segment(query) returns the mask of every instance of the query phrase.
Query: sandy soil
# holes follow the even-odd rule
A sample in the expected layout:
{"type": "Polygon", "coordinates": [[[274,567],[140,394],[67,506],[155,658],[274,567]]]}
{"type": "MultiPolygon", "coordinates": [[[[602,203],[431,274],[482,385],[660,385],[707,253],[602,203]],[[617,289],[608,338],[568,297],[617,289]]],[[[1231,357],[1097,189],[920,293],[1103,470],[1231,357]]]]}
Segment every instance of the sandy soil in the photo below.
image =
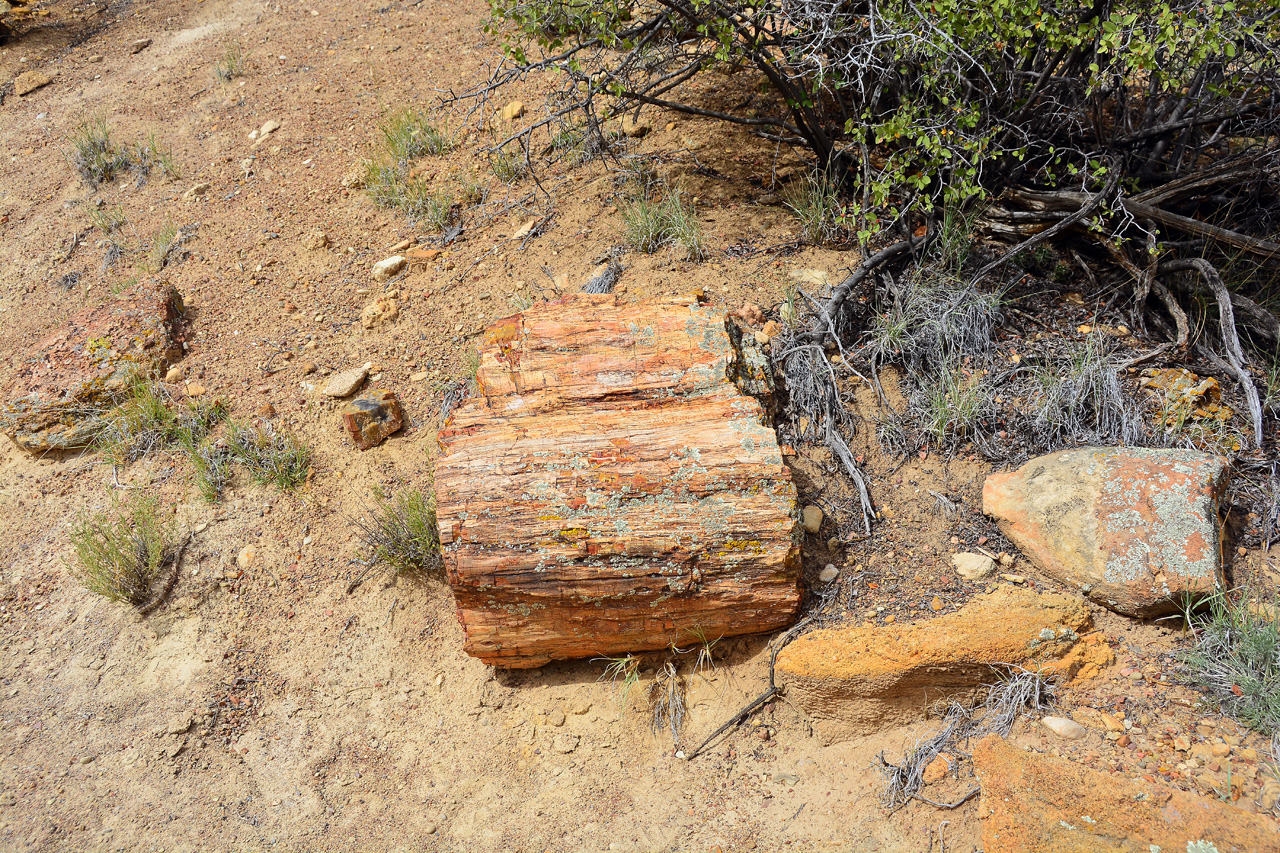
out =
{"type": "MultiPolygon", "coordinates": [[[[603,664],[589,661],[499,673],[465,656],[448,589],[439,583],[378,575],[346,593],[364,555],[353,520],[367,512],[374,492],[427,485],[434,446],[435,383],[462,372],[467,348],[486,323],[511,312],[512,298],[554,295],[553,276],[567,273],[574,291],[604,251],[622,243],[621,183],[600,163],[544,176],[555,203],[547,208],[530,181],[506,188],[488,173],[480,149],[489,137],[473,129],[438,169],[488,182],[491,200],[467,216],[467,232],[434,264],[395,283],[405,299],[397,324],[366,332],[357,317],[372,295],[368,269],[403,238],[433,237],[340,183],[372,143],[380,116],[481,79],[496,45],[482,33],[482,0],[294,5],[232,0],[184,0],[82,7],[58,0],[46,29],[0,48],[0,82],[34,66],[55,77],[50,85],[0,106],[0,346],[6,373],[18,367],[27,347],[71,313],[112,298],[166,222],[191,235],[188,259],[164,271],[190,305],[195,331],[184,372],[247,418],[268,404],[316,450],[315,476],[293,495],[239,482],[219,507],[201,503],[180,460],[159,455],[113,475],[93,454],[35,459],[0,441],[0,848],[14,850],[938,850],[977,850],[976,802],[950,813],[917,802],[890,815],[880,806],[879,752],[896,757],[928,724],[824,748],[786,700],[771,706],[692,763],[676,758],[762,690],[768,675],[768,637],[726,642],[715,672],[691,680],[691,719],[680,745],[646,727],[643,686],[628,695],[600,680],[603,664]],[[87,593],[70,574],[68,530],[79,512],[106,507],[129,489],[154,490],[195,535],[171,601],[145,619],[87,593]],[[320,377],[369,360],[401,398],[413,424],[381,447],[361,454],[339,434],[335,406],[314,390],[320,377]],[[91,191],[67,163],[73,129],[100,114],[123,141],[155,134],[182,166],[181,180],[122,181],[91,191]],[[86,210],[100,198],[125,212],[131,251],[108,271],[86,210]],[[237,42],[251,51],[247,77],[219,83],[212,67],[237,42]],[[506,239],[528,218],[554,213],[542,235],[526,242],[506,239]],[[271,119],[281,128],[256,149],[247,135],[271,119]],[[328,249],[306,248],[317,229],[332,238],[328,249]],[[184,201],[186,189],[208,182],[203,198],[184,201]],[[257,556],[242,568],[236,556],[252,544],[257,556]]],[[[835,277],[855,256],[794,245],[795,224],[770,195],[777,176],[802,167],[796,155],[738,132],[679,117],[654,116],[654,133],[633,145],[686,187],[716,252],[697,266],[664,254],[628,257],[621,287],[633,298],[705,288],[716,305],[778,304],[795,270],[823,269],[835,277]]],[[[906,619],[929,614],[937,596],[952,610],[976,591],[949,571],[949,554],[994,533],[976,512],[983,462],[881,459],[866,436],[865,452],[886,520],[873,543],[807,546],[806,578],[836,562],[849,607],[881,605],[906,619]],[[963,499],[962,516],[950,522],[935,512],[931,489],[963,499]]],[[[854,515],[829,458],[807,453],[796,461],[797,483],[848,532],[854,515]]],[[[1169,642],[1160,629],[1100,617],[1118,646],[1169,642]]],[[[1122,662],[1079,701],[1129,692],[1122,662]]],[[[532,105],[550,83],[534,78],[517,94],[532,105]]],[[[726,78],[703,93],[711,100],[745,83],[726,78]]]]}

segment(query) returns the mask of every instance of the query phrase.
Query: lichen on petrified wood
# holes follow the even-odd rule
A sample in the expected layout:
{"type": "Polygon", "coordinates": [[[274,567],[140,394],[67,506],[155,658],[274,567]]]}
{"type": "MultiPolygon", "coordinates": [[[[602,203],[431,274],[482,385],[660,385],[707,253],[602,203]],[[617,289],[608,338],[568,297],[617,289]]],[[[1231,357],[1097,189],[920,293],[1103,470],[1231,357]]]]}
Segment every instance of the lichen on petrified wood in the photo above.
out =
{"type": "Polygon", "coordinates": [[[795,489],[760,401],[735,387],[742,354],[729,339],[724,313],[685,298],[627,304],[614,295],[579,294],[497,321],[482,341],[476,393],[453,413],[441,431],[435,482],[442,547],[469,653],[488,663],[514,668],[539,666],[549,661],[658,649],[677,643],[774,630],[791,622],[800,603],[795,489]]]}

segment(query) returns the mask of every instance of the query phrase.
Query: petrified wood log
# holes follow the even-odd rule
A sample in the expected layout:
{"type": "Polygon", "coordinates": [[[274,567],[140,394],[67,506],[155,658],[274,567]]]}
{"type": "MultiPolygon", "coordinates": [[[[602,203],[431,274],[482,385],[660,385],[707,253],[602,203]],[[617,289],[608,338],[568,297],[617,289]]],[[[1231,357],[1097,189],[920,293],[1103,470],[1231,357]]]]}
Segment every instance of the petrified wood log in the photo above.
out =
{"type": "Polygon", "coordinates": [[[795,489],[760,401],[739,391],[734,379],[758,387],[760,369],[731,340],[724,314],[687,298],[628,304],[613,295],[578,294],[499,321],[488,329],[482,346],[476,393],[452,414],[439,435],[442,451],[436,466],[437,513],[444,557],[469,653],[490,664],[513,668],[537,667],[549,661],[665,648],[670,644],[774,630],[791,622],[799,603],[795,489]]]}

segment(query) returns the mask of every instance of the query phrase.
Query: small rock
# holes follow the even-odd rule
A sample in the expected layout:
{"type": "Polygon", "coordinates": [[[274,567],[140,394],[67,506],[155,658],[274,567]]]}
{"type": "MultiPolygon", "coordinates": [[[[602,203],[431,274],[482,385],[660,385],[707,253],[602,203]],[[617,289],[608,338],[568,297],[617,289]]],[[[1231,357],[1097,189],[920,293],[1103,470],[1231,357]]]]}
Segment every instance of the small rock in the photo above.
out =
{"type": "Polygon", "coordinates": [[[264,123],[259,132],[259,140],[278,130],[281,126],[280,122],[274,119],[270,119],[264,123]]]}
{"type": "Polygon", "coordinates": [[[345,397],[355,392],[363,382],[369,373],[369,364],[360,367],[350,369],[330,377],[322,392],[327,396],[337,398],[345,397]]]}
{"type": "Polygon", "coordinates": [[[1006,581],[1013,584],[1025,584],[1027,580],[1025,576],[1014,574],[1002,573],[1001,578],[1006,581]]]}
{"type": "Polygon", "coordinates": [[[184,192],[183,197],[184,201],[191,202],[196,200],[205,196],[211,188],[211,184],[207,182],[202,182],[194,185],[184,192]]]}
{"type": "Polygon", "coordinates": [[[303,361],[298,363],[302,375],[309,375],[317,371],[317,367],[314,362],[308,361],[303,361]]]}
{"type": "Polygon", "coordinates": [[[930,609],[936,612],[941,610],[945,606],[943,601],[939,596],[934,596],[930,603],[930,609]]]}
{"type": "Polygon", "coordinates": [[[636,119],[631,115],[625,115],[620,122],[620,129],[623,134],[629,137],[638,139],[646,136],[652,131],[652,127],[648,122],[636,119]]]}
{"type": "Polygon", "coordinates": [[[763,346],[770,342],[770,336],[761,331],[756,331],[754,334],[754,339],[756,343],[763,346]]]}
{"type": "Polygon", "coordinates": [[[1258,803],[1261,809],[1265,811],[1273,809],[1280,800],[1280,781],[1273,780],[1269,780],[1262,785],[1259,792],[1258,803]]]}
{"type": "Polygon", "coordinates": [[[366,450],[378,445],[386,438],[400,429],[403,424],[403,413],[399,400],[393,392],[385,390],[371,390],[365,394],[353,400],[344,407],[341,416],[346,429],[359,449],[366,450]]]}
{"type": "Polygon", "coordinates": [[[552,749],[559,754],[568,754],[574,752],[578,746],[580,741],[580,736],[575,734],[565,733],[560,733],[555,736],[552,742],[552,749]]]}
{"type": "Polygon", "coordinates": [[[823,511],[817,506],[810,505],[803,508],[802,516],[802,523],[806,532],[810,534],[818,534],[824,517],[823,511]]]}
{"type": "Polygon", "coordinates": [[[561,710],[556,710],[548,715],[548,722],[553,727],[563,727],[566,721],[566,714],[561,710]]]}
{"type": "Polygon", "coordinates": [[[88,56],[86,61],[91,64],[95,64],[100,63],[104,61],[104,56],[97,54],[88,56]]]}
{"type": "Polygon", "coordinates": [[[344,189],[362,189],[365,185],[365,167],[357,165],[347,172],[341,179],[340,184],[344,189]]]}
{"type": "Polygon", "coordinates": [[[502,108],[499,114],[501,121],[506,122],[510,122],[525,115],[525,105],[520,101],[516,100],[509,103],[502,108]]]}
{"type": "Polygon", "coordinates": [[[952,767],[952,759],[947,753],[941,753],[930,762],[925,768],[922,775],[923,781],[927,784],[931,784],[944,778],[950,771],[952,767]]]}
{"type": "Polygon", "coordinates": [[[305,241],[305,247],[309,250],[322,250],[332,245],[330,238],[326,233],[320,230],[316,230],[308,234],[305,241]]]}
{"type": "Polygon", "coordinates": [[[572,706],[571,713],[579,716],[584,715],[590,711],[592,707],[592,703],[588,701],[583,701],[572,706]]]}
{"type": "Polygon", "coordinates": [[[821,571],[819,575],[820,583],[828,584],[836,580],[839,575],[839,570],[832,564],[827,564],[821,571]]]}
{"type": "Polygon", "coordinates": [[[426,835],[432,835],[436,833],[438,829],[437,825],[433,822],[429,822],[424,826],[422,831],[426,835]]]}
{"type": "Polygon", "coordinates": [[[87,765],[92,763],[95,759],[95,757],[91,755],[85,755],[80,758],[78,762],[82,765],[87,765]]]}
{"type": "Polygon", "coordinates": [[[137,54],[149,47],[153,42],[153,40],[149,38],[134,40],[130,46],[130,54],[137,54]]]}
{"type": "Polygon", "coordinates": [[[790,272],[789,276],[797,285],[804,286],[809,286],[821,289],[826,288],[829,284],[829,278],[828,274],[825,270],[817,269],[797,269],[790,272]]]}
{"type": "Polygon", "coordinates": [[[257,412],[260,417],[267,418],[273,418],[277,415],[277,411],[271,402],[267,402],[260,406],[257,412]]]}
{"type": "Polygon", "coordinates": [[[239,553],[237,557],[237,564],[239,568],[244,569],[248,568],[256,558],[257,552],[256,546],[252,545],[246,545],[239,553]]]}
{"type": "Polygon", "coordinates": [[[192,726],[193,718],[189,712],[184,714],[180,714],[171,720],[166,727],[167,734],[175,735],[185,733],[192,726]]]}
{"type": "Polygon", "coordinates": [[[408,258],[403,255],[394,255],[376,263],[372,270],[372,276],[375,281],[381,282],[385,282],[400,272],[405,267],[408,262],[408,258]]]}
{"type": "Polygon", "coordinates": [[[752,303],[746,303],[735,311],[735,315],[739,317],[752,326],[761,326],[764,322],[764,317],[763,313],[759,307],[752,303]]]}
{"type": "Polygon", "coordinates": [[[389,249],[393,253],[398,254],[408,249],[413,245],[413,241],[410,239],[404,239],[394,245],[389,249]]]}
{"type": "Polygon", "coordinates": [[[1041,721],[1043,725],[1059,737],[1068,740],[1078,740],[1087,736],[1087,729],[1071,719],[1053,716],[1046,716],[1041,721]]]}
{"type": "Polygon", "coordinates": [[[396,320],[399,316],[399,305],[398,300],[389,294],[385,294],[378,297],[363,309],[361,315],[361,324],[363,328],[371,329],[396,320]]]}
{"type": "Polygon", "coordinates": [[[429,375],[426,371],[420,371],[414,373],[410,375],[410,380],[414,382],[419,382],[423,381],[427,379],[429,375]]]}
{"type": "Polygon", "coordinates": [[[14,93],[19,96],[24,96],[52,82],[52,77],[38,70],[31,70],[18,75],[14,81],[14,93]]]}
{"type": "Polygon", "coordinates": [[[958,575],[968,580],[979,580],[985,578],[994,571],[995,561],[984,554],[963,552],[952,555],[952,562],[958,575]]]}
{"type": "Polygon", "coordinates": [[[201,384],[197,382],[192,382],[187,384],[184,390],[188,397],[195,398],[202,396],[207,393],[207,389],[201,384]]]}
{"type": "Polygon", "coordinates": [[[766,342],[778,336],[781,330],[781,328],[777,322],[773,320],[769,320],[764,323],[761,331],[766,337],[766,342]]]}
{"type": "Polygon", "coordinates": [[[169,368],[165,375],[164,380],[167,383],[180,383],[185,377],[185,372],[182,366],[176,365],[169,368]]]}

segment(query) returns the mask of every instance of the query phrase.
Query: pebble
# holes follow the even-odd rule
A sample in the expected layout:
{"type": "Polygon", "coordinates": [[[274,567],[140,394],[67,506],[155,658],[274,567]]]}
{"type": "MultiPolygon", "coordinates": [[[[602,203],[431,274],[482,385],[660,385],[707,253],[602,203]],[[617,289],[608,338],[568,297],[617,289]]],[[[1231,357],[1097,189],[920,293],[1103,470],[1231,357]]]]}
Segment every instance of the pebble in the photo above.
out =
{"type": "Polygon", "coordinates": [[[93,54],[95,55],[91,55],[87,58],[87,62],[91,64],[95,64],[100,63],[104,61],[104,56],[97,54],[93,54]]]}
{"type": "Polygon", "coordinates": [[[1048,716],[1041,719],[1042,724],[1056,735],[1067,740],[1078,740],[1087,736],[1087,730],[1082,726],[1071,719],[1052,716],[1048,716]]]}
{"type": "Polygon", "coordinates": [[[824,517],[823,511],[817,506],[810,505],[803,508],[802,521],[804,529],[811,534],[818,534],[824,517]]]}
{"type": "Polygon", "coordinates": [[[182,381],[185,377],[185,372],[181,366],[176,365],[169,368],[164,377],[164,381],[168,383],[177,383],[182,381]]]}
{"type": "Polygon", "coordinates": [[[410,380],[414,382],[418,382],[423,381],[427,379],[429,374],[424,371],[419,371],[421,372],[416,372],[410,375],[410,380]]]}
{"type": "Polygon", "coordinates": [[[930,603],[930,609],[936,612],[941,610],[945,606],[943,601],[939,596],[934,596],[930,603]]]}
{"type": "Polygon", "coordinates": [[[1026,577],[1021,575],[1002,573],[1001,578],[1009,583],[1018,584],[1026,584],[1026,577]]]}
{"type": "Polygon", "coordinates": [[[385,282],[397,274],[405,267],[408,262],[408,258],[403,255],[394,255],[376,263],[372,269],[372,276],[375,281],[381,282],[385,282]]]}
{"type": "Polygon", "coordinates": [[[189,202],[194,201],[205,196],[211,188],[211,184],[207,182],[202,182],[194,185],[184,192],[183,199],[189,202]]]}
{"type": "Polygon", "coordinates": [[[257,554],[257,548],[253,545],[247,545],[239,553],[237,557],[237,565],[242,569],[248,568],[253,562],[257,554]]]}
{"type": "Polygon", "coordinates": [[[952,555],[952,562],[958,575],[968,580],[981,580],[995,570],[995,561],[983,554],[963,552],[952,555]]]}
{"type": "Polygon", "coordinates": [[[130,45],[130,54],[136,54],[150,46],[154,41],[150,38],[137,39],[130,45]]]}
{"type": "Polygon", "coordinates": [[[437,824],[430,822],[424,826],[422,830],[425,835],[432,835],[436,833],[438,829],[437,824]]]}
{"type": "Polygon", "coordinates": [[[565,713],[561,710],[552,711],[548,716],[548,722],[553,727],[561,727],[565,725],[566,719],[565,713]]]}
{"type": "Polygon", "coordinates": [[[828,584],[836,580],[839,575],[839,570],[832,564],[827,564],[821,571],[819,575],[820,583],[828,584]]]}
{"type": "Polygon", "coordinates": [[[510,122],[517,118],[522,117],[525,113],[525,105],[520,101],[516,100],[509,103],[502,108],[500,112],[500,119],[504,122],[510,122]]]}
{"type": "Polygon", "coordinates": [[[303,375],[308,375],[317,371],[317,366],[312,361],[304,361],[299,363],[299,366],[303,375]]]}
{"type": "Polygon", "coordinates": [[[194,398],[202,396],[207,393],[205,388],[201,383],[192,382],[187,385],[185,389],[186,396],[194,398]]]}
{"type": "Polygon", "coordinates": [[[345,397],[355,392],[360,386],[369,373],[370,363],[357,368],[352,368],[332,376],[322,390],[325,395],[336,398],[345,397]]]}

